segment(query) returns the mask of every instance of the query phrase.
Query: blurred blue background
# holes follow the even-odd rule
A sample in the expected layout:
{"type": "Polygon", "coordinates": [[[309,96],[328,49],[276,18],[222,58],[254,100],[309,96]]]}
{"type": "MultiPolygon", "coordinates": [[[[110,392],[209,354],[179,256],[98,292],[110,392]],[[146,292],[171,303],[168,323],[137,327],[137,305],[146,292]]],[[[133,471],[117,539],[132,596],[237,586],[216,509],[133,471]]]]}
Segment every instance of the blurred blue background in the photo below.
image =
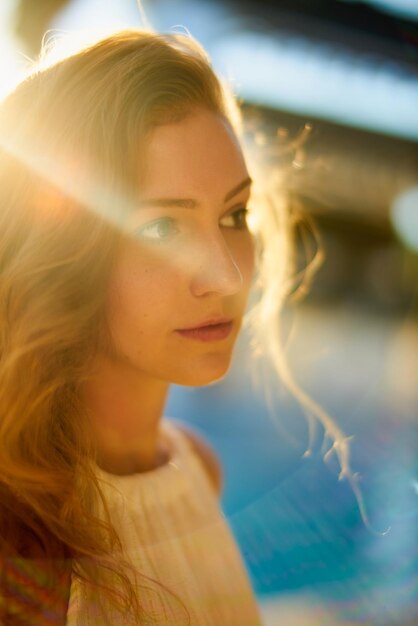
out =
{"type": "MultiPolygon", "coordinates": [[[[186,27],[208,50],[219,73],[230,81],[243,100],[245,115],[255,115],[266,137],[295,136],[308,121],[314,129],[305,148],[305,166],[292,178],[291,191],[305,213],[315,219],[327,257],[306,300],[284,312],[290,332],[288,358],[298,381],[331,414],[351,440],[351,463],[358,473],[369,527],[361,516],[359,504],[349,484],[339,480],[337,460],[324,461],[323,434],[319,431],[310,457],[303,456],[308,444],[307,422],[297,401],[286,393],[265,361],[252,358],[247,333],[242,335],[229,376],[224,381],[203,389],[172,388],[166,415],[186,422],[210,441],[222,459],[225,475],[222,507],[239,542],[268,626],[290,624],[300,626],[366,624],[374,626],[411,626],[418,623],[418,304],[418,3],[414,0],[322,0],[232,1],[150,0],[142,3],[146,19],[157,30],[186,27]]],[[[24,72],[28,57],[37,57],[43,36],[50,29],[86,31],[90,36],[129,26],[147,25],[135,0],[3,0],[0,9],[0,95],[7,92],[24,72]]]]}

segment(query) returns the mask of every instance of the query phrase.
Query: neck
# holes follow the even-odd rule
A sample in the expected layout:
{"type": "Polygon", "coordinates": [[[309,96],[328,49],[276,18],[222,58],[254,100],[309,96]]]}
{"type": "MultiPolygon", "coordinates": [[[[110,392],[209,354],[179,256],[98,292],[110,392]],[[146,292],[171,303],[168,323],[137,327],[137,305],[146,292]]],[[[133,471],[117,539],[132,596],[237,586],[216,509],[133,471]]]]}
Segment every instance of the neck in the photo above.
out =
{"type": "Polygon", "coordinates": [[[132,367],[103,358],[98,361],[91,376],[82,389],[82,397],[90,415],[92,435],[96,443],[97,461],[100,467],[108,472],[121,475],[148,471],[157,467],[167,461],[168,452],[164,447],[159,434],[159,428],[168,390],[168,383],[145,376],[132,367]]]}

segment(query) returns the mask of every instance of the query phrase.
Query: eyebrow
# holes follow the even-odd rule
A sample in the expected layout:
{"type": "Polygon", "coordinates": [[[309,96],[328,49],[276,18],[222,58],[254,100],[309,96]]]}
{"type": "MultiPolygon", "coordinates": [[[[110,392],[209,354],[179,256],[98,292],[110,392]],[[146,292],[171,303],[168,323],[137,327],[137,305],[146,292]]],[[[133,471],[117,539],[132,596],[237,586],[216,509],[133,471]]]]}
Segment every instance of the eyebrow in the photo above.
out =
{"type": "MultiPolygon", "coordinates": [[[[152,198],[148,199],[144,198],[139,201],[139,208],[146,206],[148,207],[152,206],[167,207],[177,207],[191,209],[199,208],[199,203],[195,199],[187,198],[152,198]]],[[[249,176],[226,194],[224,200],[224,204],[230,200],[245,188],[251,185],[253,181],[250,177],[249,176]]]]}

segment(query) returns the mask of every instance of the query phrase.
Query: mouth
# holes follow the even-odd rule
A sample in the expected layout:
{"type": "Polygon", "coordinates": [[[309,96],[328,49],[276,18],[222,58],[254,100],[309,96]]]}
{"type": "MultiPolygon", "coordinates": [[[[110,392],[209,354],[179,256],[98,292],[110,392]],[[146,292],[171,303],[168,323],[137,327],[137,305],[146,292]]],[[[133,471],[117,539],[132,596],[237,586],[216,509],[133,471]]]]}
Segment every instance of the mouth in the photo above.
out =
{"type": "Polygon", "coordinates": [[[220,341],[226,339],[232,331],[233,327],[233,319],[220,322],[207,322],[204,324],[193,328],[181,329],[175,331],[183,337],[194,340],[207,342],[212,341],[220,341]]]}

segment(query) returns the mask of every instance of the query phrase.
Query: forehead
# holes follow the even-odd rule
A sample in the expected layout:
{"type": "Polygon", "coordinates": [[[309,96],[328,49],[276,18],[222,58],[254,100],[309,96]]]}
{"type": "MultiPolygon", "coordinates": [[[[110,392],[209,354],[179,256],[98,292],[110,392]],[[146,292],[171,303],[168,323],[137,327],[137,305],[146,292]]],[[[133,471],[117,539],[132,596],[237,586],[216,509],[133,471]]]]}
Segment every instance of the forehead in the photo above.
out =
{"type": "Polygon", "coordinates": [[[165,193],[177,196],[195,196],[218,195],[223,197],[228,190],[249,175],[242,151],[238,141],[228,123],[220,117],[210,111],[200,111],[189,115],[181,121],[156,127],[151,133],[145,149],[145,160],[144,177],[141,184],[141,195],[156,193],[160,195],[165,193]]]}

